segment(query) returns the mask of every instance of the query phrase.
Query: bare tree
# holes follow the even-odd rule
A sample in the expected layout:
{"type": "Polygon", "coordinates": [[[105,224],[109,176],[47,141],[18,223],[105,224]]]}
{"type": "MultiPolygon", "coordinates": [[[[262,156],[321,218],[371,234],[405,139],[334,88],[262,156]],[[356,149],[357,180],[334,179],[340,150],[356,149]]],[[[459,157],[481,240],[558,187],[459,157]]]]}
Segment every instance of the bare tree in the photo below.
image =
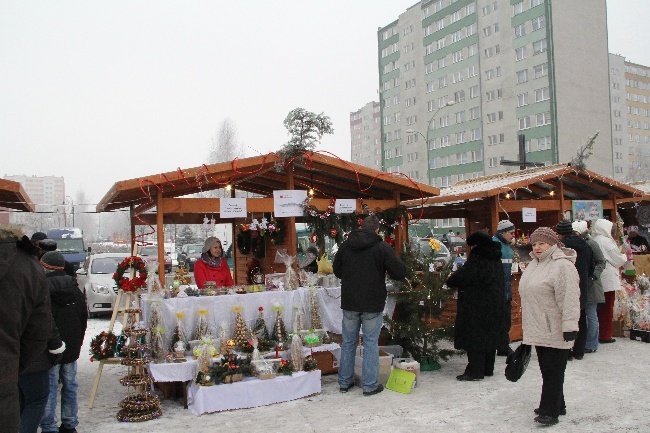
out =
{"type": "MultiPolygon", "coordinates": [[[[232,161],[236,158],[241,158],[245,156],[244,147],[238,142],[237,133],[237,129],[231,118],[225,118],[220,125],[215,136],[211,139],[211,145],[208,159],[208,163],[212,164],[220,162],[232,161]]],[[[217,189],[204,194],[210,197],[222,197],[229,196],[229,193],[223,189],[217,189]]]]}

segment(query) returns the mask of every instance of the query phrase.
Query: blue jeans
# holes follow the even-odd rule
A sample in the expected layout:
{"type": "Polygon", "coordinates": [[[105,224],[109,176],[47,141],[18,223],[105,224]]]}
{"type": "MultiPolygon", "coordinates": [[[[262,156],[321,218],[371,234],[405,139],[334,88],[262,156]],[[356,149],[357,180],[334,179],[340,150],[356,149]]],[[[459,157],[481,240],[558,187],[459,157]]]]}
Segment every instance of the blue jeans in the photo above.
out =
{"type": "Polygon", "coordinates": [[[70,363],[56,365],[49,370],[49,396],[41,422],[41,428],[42,432],[58,432],[59,428],[57,424],[57,399],[59,378],[61,382],[61,425],[68,429],[74,429],[79,423],[77,415],[78,411],[77,393],[78,389],[77,374],[77,360],[70,363]]]}
{"type": "Polygon", "coordinates": [[[24,374],[19,377],[20,405],[20,433],[36,433],[47,402],[49,390],[49,386],[48,369],[44,371],[24,374]]]}
{"type": "Polygon", "coordinates": [[[589,349],[594,351],[598,349],[599,345],[598,339],[599,337],[599,324],[597,312],[597,303],[587,303],[585,308],[587,324],[587,338],[585,346],[586,349],[589,349]]]}
{"type": "Polygon", "coordinates": [[[347,387],[353,384],[356,351],[358,343],[360,328],[363,334],[363,353],[362,376],[363,391],[367,392],[375,390],[379,385],[378,379],[379,371],[379,358],[378,339],[383,323],[383,312],[374,313],[368,312],[363,313],[343,310],[341,359],[339,364],[338,379],[340,387],[347,387]]]}

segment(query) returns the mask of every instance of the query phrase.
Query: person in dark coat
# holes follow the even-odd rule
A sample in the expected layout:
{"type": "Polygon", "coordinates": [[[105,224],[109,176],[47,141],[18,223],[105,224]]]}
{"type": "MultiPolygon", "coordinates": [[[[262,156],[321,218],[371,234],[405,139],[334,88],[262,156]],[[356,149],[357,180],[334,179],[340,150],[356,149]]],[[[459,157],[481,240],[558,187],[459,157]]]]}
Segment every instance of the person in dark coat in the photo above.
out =
{"type": "Polygon", "coordinates": [[[578,272],[580,280],[580,314],[578,334],[571,352],[569,356],[569,360],[575,359],[582,360],[584,356],[587,338],[587,317],[586,313],[588,290],[589,292],[589,282],[594,273],[595,267],[595,261],[593,257],[593,251],[586,241],[574,231],[572,222],[568,220],[564,220],[557,224],[555,230],[565,247],[573,249],[577,253],[576,257],[575,266],[578,272]]]}
{"type": "Polygon", "coordinates": [[[0,223],[0,300],[0,375],[0,430],[14,433],[19,431],[20,418],[19,391],[18,381],[20,372],[46,349],[52,328],[50,302],[43,270],[36,259],[37,250],[28,237],[22,235],[20,227],[0,223]]]}
{"type": "Polygon", "coordinates": [[[343,311],[341,356],[338,374],[338,380],[341,392],[346,393],[353,385],[355,359],[360,327],[363,331],[363,359],[362,372],[363,392],[367,397],[383,391],[383,385],[378,382],[379,370],[379,357],[378,340],[383,321],[383,313],[387,296],[386,283],[386,272],[392,279],[399,280],[407,277],[407,267],[396,255],[394,250],[378,234],[380,224],[376,215],[370,215],[363,220],[361,229],[353,230],[341,245],[334,258],[333,267],[334,274],[341,279],[341,307],[343,311]]]}
{"type": "Polygon", "coordinates": [[[306,265],[302,268],[305,270],[312,273],[318,273],[318,265],[317,260],[319,256],[319,252],[317,247],[311,246],[307,250],[307,257],[312,260],[306,265]]]}
{"type": "Polygon", "coordinates": [[[68,275],[65,270],[65,260],[62,254],[58,252],[49,252],[41,257],[41,264],[45,268],[47,281],[51,299],[52,313],[62,339],[67,343],[60,363],[52,367],[49,371],[49,396],[40,425],[43,433],[71,433],[76,432],[76,427],[79,423],[77,414],[78,410],[77,395],[78,388],[77,375],[77,364],[87,325],[88,314],[85,297],[79,288],[76,279],[68,275]],[[59,383],[61,383],[61,427],[57,423],[57,396],[59,383]]]}
{"type": "Polygon", "coordinates": [[[496,351],[498,346],[504,305],[503,298],[504,275],[501,260],[501,244],[492,240],[491,236],[483,232],[475,232],[467,238],[467,244],[470,248],[467,261],[447,279],[447,285],[458,290],[457,311],[455,325],[454,348],[467,351],[468,363],[464,373],[456,377],[460,381],[475,381],[493,375],[496,351]]]}

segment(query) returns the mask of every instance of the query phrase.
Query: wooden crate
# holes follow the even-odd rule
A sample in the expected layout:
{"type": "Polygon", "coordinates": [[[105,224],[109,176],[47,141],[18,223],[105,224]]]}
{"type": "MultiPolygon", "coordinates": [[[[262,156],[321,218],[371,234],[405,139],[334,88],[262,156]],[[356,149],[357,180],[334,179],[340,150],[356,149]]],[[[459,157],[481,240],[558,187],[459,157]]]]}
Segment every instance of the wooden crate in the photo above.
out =
{"type": "Polygon", "coordinates": [[[333,374],[338,373],[338,362],[331,352],[327,351],[323,351],[319,352],[314,352],[313,357],[317,362],[318,369],[320,369],[322,375],[333,374]]]}

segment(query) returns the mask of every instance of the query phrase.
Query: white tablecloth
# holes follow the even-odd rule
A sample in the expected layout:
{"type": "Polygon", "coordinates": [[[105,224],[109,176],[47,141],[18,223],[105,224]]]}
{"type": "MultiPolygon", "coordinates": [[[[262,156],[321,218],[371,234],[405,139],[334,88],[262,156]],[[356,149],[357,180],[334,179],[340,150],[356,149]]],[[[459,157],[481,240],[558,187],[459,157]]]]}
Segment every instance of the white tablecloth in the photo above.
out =
{"type": "MultiPolygon", "coordinates": [[[[310,308],[309,304],[311,288],[300,288],[294,291],[272,291],[242,294],[177,298],[167,299],[162,302],[163,322],[167,331],[164,337],[166,346],[170,343],[172,332],[176,324],[176,312],[184,312],[184,317],[181,323],[187,338],[192,340],[198,316],[197,312],[199,308],[206,308],[209,312],[208,320],[217,337],[223,325],[228,339],[233,335],[235,318],[233,307],[238,306],[244,307],[242,314],[248,327],[253,328],[259,313],[258,308],[263,306],[263,316],[270,335],[275,321],[275,314],[272,307],[275,303],[284,306],[282,315],[287,332],[292,332],[296,313],[298,309],[302,314],[302,329],[311,329],[310,308]]],[[[317,288],[321,320],[325,330],[338,334],[342,334],[342,311],[340,307],[341,288],[317,288]]],[[[383,313],[392,317],[395,306],[395,297],[389,296],[383,313]]],[[[151,304],[144,295],[144,319],[146,324],[150,313],[151,304]]]]}
{"type": "Polygon", "coordinates": [[[193,359],[189,359],[185,362],[181,363],[158,363],[160,364],[152,363],[148,364],[147,367],[156,382],[171,382],[180,381],[185,382],[194,380],[198,371],[198,362],[193,359]]]}
{"type": "Polygon", "coordinates": [[[193,414],[198,415],[205,413],[262,406],[303,398],[321,392],[321,373],[319,369],[311,372],[297,372],[290,376],[281,375],[273,379],[265,380],[246,378],[240,382],[210,386],[199,386],[192,382],[188,385],[188,407],[193,414]]]}

